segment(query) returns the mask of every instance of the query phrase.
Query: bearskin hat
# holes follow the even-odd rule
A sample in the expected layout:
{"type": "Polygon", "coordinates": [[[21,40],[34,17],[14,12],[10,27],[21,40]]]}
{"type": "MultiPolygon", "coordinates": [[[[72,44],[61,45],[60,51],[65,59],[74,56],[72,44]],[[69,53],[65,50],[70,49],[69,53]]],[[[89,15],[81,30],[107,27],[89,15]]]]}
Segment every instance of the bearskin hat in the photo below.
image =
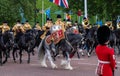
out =
{"type": "Polygon", "coordinates": [[[61,14],[60,16],[58,13],[57,18],[61,18],[61,14]]]}
{"type": "Polygon", "coordinates": [[[110,34],[110,29],[106,26],[104,25],[100,27],[97,31],[97,37],[99,44],[104,45],[106,41],[107,42],[109,40],[110,34]]]}

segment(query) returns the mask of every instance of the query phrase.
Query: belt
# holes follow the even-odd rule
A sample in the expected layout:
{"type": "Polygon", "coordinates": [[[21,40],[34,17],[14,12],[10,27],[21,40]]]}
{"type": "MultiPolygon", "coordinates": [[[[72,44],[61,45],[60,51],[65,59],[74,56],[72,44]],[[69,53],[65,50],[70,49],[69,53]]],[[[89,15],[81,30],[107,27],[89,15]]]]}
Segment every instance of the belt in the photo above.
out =
{"type": "Polygon", "coordinates": [[[107,64],[111,64],[109,63],[111,62],[107,61],[98,60],[99,63],[107,64]]]}

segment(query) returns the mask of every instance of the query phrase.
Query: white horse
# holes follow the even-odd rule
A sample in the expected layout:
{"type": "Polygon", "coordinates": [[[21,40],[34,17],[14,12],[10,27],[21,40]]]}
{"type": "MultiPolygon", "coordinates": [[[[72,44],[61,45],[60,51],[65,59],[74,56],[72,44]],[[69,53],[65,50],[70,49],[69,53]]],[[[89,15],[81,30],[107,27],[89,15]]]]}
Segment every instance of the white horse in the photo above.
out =
{"type": "MultiPolygon", "coordinates": [[[[53,61],[52,55],[53,56],[55,55],[51,52],[55,52],[54,53],[59,50],[60,51],[61,50],[65,59],[63,60],[61,60],[61,66],[64,66],[65,69],[73,70],[73,68],[70,64],[70,60],[71,62],[69,55],[72,51],[73,49],[70,43],[64,38],[60,39],[59,42],[55,43],[55,38],[53,37],[52,33],[51,35],[49,35],[42,40],[39,46],[38,51],[39,51],[38,56],[40,60],[41,66],[43,67],[47,67],[46,61],[47,57],[50,62],[52,68],[57,68],[57,66],[53,61]]],[[[61,29],[62,28],[58,25],[55,25],[51,27],[51,33],[56,30],[57,31],[61,29]]],[[[53,35],[56,36],[58,36],[58,33],[55,34],[57,35],[53,35]]]]}

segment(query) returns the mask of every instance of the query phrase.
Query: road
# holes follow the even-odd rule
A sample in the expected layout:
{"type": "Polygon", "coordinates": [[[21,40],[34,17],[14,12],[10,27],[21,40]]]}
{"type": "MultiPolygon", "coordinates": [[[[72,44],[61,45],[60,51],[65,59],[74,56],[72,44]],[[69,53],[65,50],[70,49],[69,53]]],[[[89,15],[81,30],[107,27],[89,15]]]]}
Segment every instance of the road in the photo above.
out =
{"type": "MultiPolygon", "coordinates": [[[[61,57],[57,58],[58,59],[54,62],[57,64],[58,68],[56,69],[52,69],[48,61],[47,60],[48,67],[46,68],[41,67],[39,63],[39,61],[37,57],[37,54],[34,55],[36,56],[31,56],[31,63],[29,64],[27,64],[27,58],[26,54],[24,55],[23,56],[23,62],[21,65],[17,59],[17,63],[14,63],[11,57],[10,59],[9,59],[7,63],[2,66],[0,66],[0,76],[95,76],[95,70],[97,63],[97,57],[94,55],[88,58],[87,56],[82,57],[79,59],[75,57],[72,59],[71,64],[73,66],[74,70],[68,70],[62,69],[64,68],[60,66],[60,62],[62,58],[61,57]]],[[[120,57],[117,57],[118,67],[118,68],[115,72],[115,76],[120,76],[120,57]]]]}

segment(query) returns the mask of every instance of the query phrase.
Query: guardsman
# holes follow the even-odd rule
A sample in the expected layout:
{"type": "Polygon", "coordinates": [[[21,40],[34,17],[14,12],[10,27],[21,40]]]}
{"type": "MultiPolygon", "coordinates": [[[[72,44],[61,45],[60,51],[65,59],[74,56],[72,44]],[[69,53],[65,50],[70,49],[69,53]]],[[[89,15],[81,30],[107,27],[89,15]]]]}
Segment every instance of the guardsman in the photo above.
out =
{"type": "Polygon", "coordinates": [[[48,31],[51,27],[53,25],[52,20],[52,19],[47,18],[47,20],[45,24],[42,28],[44,31],[48,31]]]}
{"type": "Polygon", "coordinates": [[[47,18],[47,22],[45,24],[42,28],[42,30],[44,30],[43,36],[42,34],[40,38],[43,39],[44,39],[44,37],[50,34],[50,29],[53,24],[52,21],[52,19],[47,18]]]}
{"type": "Polygon", "coordinates": [[[117,24],[117,29],[120,29],[120,20],[117,24]]]}
{"type": "Polygon", "coordinates": [[[38,30],[42,30],[41,25],[40,27],[39,22],[37,22],[35,26],[35,29],[38,30]]]}
{"type": "Polygon", "coordinates": [[[105,24],[107,26],[112,30],[114,30],[114,28],[112,24],[112,21],[106,21],[105,24]]]}
{"type": "Polygon", "coordinates": [[[10,26],[9,28],[7,21],[4,21],[1,27],[2,27],[2,33],[3,33],[10,30],[10,26]]]}
{"type": "Polygon", "coordinates": [[[96,74],[98,74],[98,76],[114,76],[114,71],[116,67],[116,62],[114,53],[114,49],[109,47],[108,46],[110,34],[110,29],[106,26],[105,25],[100,27],[99,26],[97,33],[97,38],[99,43],[96,48],[96,53],[98,60],[98,64],[96,70],[96,74]]]}
{"type": "Polygon", "coordinates": [[[85,18],[84,16],[82,23],[84,29],[89,29],[90,27],[89,26],[89,22],[88,18],[85,18]]]}
{"type": "Polygon", "coordinates": [[[70,29],[68,28],[72,27],[72,24],[70,20],[68,19],[66,23],[66,29],[70,29]]]}
{"type": "Polygon", "coordinates": [[[23,27],[25,31],[32,29],[31,25],[29,24],[28,20],[27,20],[24,25],[23,27]]]}
{"type": "Polygon", "coordinates": [[[65,32],[65,25],[62,21],[61,19],[61,15],[57,15],[57,22],[56,20],[55,25],[60,25],[61,26],[63,31],[65,32]]]}
{"type": "Polygon", "coordinates": [[[87,35],[89,31],[89,30],[91,27],[89,23],[89,22],[88,18],[85,18],[85,16],[82,22],[82,25],[85,30],[86,34],[87,35]]]}
{"type": "Polygon", "coordinates": [[[19,32],[23,32],[24,34],[25,31],[22,24],[21,25],[20,20],[17,20],[17,22],[12,29],[13,33],[14,31],[14,36],[19,32]]]}

